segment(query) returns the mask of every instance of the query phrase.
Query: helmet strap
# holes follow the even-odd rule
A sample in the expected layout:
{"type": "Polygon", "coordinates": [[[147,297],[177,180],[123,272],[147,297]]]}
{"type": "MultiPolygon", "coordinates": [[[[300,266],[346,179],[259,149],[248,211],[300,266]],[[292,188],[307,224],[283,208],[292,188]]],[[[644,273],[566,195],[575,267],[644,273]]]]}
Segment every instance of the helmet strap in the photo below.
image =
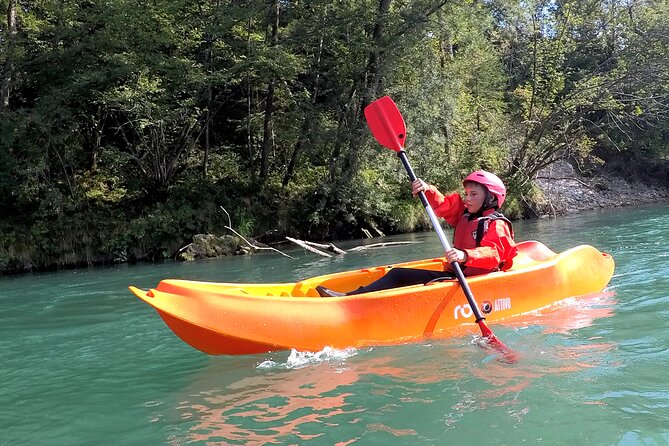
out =
{"type": "Polygon", "coordinates": [[[484,187],[486,191],[486,195],[482,208],[482,210],[493,209],[497,210],[499,207],[498,200],[497,196],[493,194],[489,191],[487,187],[484,186],[484,187]]]}

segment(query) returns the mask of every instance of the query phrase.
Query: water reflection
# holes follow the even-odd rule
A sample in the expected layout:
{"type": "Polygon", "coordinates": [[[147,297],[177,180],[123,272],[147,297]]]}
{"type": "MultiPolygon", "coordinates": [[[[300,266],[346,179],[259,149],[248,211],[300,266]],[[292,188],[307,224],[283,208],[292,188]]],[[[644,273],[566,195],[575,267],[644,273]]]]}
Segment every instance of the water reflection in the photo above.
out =
{"type": "Polygon", "coordinates": [[[437,403],[441,397],[438,387],[444,383],[453,382],[463,378],[462,371],[479,353],[466,342],[445,349],[443,344],[434,345],[428,344],[393,347],[355,351],[351,357],[334,359],[327,358],[291,369],[284,368],[287,363],[278,363],[273,370],[257,369],[257,375],[233,380],[220,387],[221,382],[226,373],[225,364],[213,365],[202,371],[185,392],[187,396],[177,408],[182,420],[194,422],[185,440],[189,442],[205,442],[209,444],[236,444],[301,443],[318,438],[324,444],[364,444],[367,436],[388,435],[394,438],[409,437],[422,438],[407,415],[399,416],[409,408],[424,407],[437,403]],[[396,356],[387,353],[398,350],[402,353],[396,356]],[[462,354],[456,354],[453,349],[462,349],[462,354]],[[407,356],[413,357],[413,364],[407,356]]]}
{"type": "MultiPolygon", "coordinates": [[[[265,370],[252,377],[245,377],[227,384],[225,388],[202,391],[200,382],[193,383],[200,391],[178,408],[182,413],[182,418],[195,421],[187,441],[205,441],[209,444],[236,444],[241,441],[245,444],[280,444],[297,441],[302,442],[326,436],[329,428],[335,428],[341,424],[354,425],[362,423],[364,407],[355,403],[357,388],[367,375],[374,374],[378,376],[399,377],[405,372],[402,368],[391,366],[391,357],[382,357],[349,366],[345,360],[325,361],[320,363],[292,369],[282,369],[281,365],[270,371],[265,370]]],[[[204,371],[197,381],[207,382],[215,381],[226,372],[216,366],[204,371]]],[[[372,429],[383,430],[401,436],[414,434],[409,431],[377,424],[372,429]]],[[[354,435],[331,444],[350,444],[358,441],[360,437],[354,435]]]]}
{"type": "MultiPolygon", "coordinates": [[[[435,342],[363,350],[327,351],[309,355],[278,353],[271,358],[255,363],[252,374],[247,370],[239,376],[229,376],[229,362],[215,360],[197,374],[183,392],[176,410],[182,422],[190,423],[189,433],[180,440],[205,444],[334,444],[338,445],[365,444],[372,438],[404,438],[403,445],[436,440],[451,430],[459,432],[462,424],[482,411],[497,413],[498,421],[489,421],[492,428],[501,418],[507,424],[522,424],[530,412],[538,388],[564,394],[568,389],[551,388],[550,382],[555,376],[572,374],[577,379],[587,379],[588,370],[616,366],[619,362],[615,345],[595,336],[582,336],[579,331],[590,326],[595,319],[611,316],[615,301],[613,293],[602,293],[581,299],[568,301],[501,327],[505,338],[523,356],[518,364],[510,366],[491,359],[494,355],[473,345],[470,336],[435,342]]],[[[574,396],[580,403],[593,406],[602,403],[597,399],[574,396]]]]}
{"type": "Polygon", "coordinates": [[[546,333],[564,333],[590,326],[597,319],[610,317],[614,315],[614,309],[617,303],[615,291],[604,291],[574,298],[565,299],[543,309],[521,316],[515,317],[504,322],[504,325],[514,327],[520,330],[525,329],[535,329],[539,328],[546,333]]]}

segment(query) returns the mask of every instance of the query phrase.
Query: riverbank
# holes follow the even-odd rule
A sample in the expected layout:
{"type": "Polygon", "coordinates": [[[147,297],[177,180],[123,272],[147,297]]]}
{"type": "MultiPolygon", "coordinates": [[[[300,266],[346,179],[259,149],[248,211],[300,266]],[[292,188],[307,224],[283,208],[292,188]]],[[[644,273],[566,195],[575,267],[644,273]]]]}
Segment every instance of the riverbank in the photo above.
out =
{"type": "MultiPolygon", "coordinates": [[[[543,196],[532,208],[538,218],[548,218],[591,210],[632,206],[650,203],[669,201],[669,188],[660,184],[637,181],[628,181],[620,176],[601,169],[594,174],[587,176],[578,171],[568,161],[560,161],[541,172],[536,181],[536,186],[540,189],[543,196]]],[[[230,255],[249,254],[255,253],[258,247],[236,236],[197,235],[191,244],[177,254],[176,259],[186,261],[230,255]],[[221,243],[226,249],[220,248],[221,243]]]]}
{"type": "MultiPolygon", "coordinates": [[[[168,238],[166,230],[180,223],[172,219],[159,218],[142,219],[143,227],[135,226],[129,233],[127,240],[114,231],[114,224],[102,227],[95,225],[99,218],[76,219],[72,226],[59,220],[48,227],[39,224],[28,230],[6,232],[0,240],[0,275],[36,271],[82,267],[117,263],[153,261],[171,257],[181,260],[189,260],[239,254],[249,254],[255,251],[241,238],[228,234],[187,236],[180,233],[181,238],[172,236],[168,238]],[[52,231],[66,235],[57,242],[45,243],[43,239],[35,238],[34,232],[41,227],[44,234],[52,231]],[[64,224],[69,228],[63,231],[64,224]]],[[[586,176],[566,161],[556,163],[540,173],[534,182],[541,192],[541,197],[529,206],[529,218],[548,218],[590,210],[621,207],[669,201],[669,179],[666,166],[645,166],[648,173],[640,174],[633,164],[617,160],[620,169],[590,169],[586,176]]],[[[190,221],[187,213],[183,223],[190,221]]]]}
{"type": "Polygon", "coordinates": [[[598,209],[640,205],[643,204],[669,201],[669,188],[656,179],[651,178],[637,179],[633,176],[627,179],[600,169],[595,174],[588,176],[582,174],[569,163],[565,161],[560,161],[541,172],[535,183],[543,195],[543,199],[539,201],[534,209],[537,217],[551,217],[598,209]]]}

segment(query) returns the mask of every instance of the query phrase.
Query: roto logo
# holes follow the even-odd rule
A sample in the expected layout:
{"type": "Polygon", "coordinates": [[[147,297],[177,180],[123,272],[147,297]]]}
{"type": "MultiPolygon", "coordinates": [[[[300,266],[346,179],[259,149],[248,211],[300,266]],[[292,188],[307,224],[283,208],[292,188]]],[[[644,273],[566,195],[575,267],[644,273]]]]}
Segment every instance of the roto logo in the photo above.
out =
{"type": "MultiPolygon", "coordinates": [[[[508,298],[504,298],[496,299],[493,304],[489,301],[484,301],[481,305],[481,309],[484,314],[488,314],[494,311],[507,310],[511,309],[511,299],[507,297],[508,298]]],[[[473,316],[473,312],[469,304],[459,305],[454,308],[454,319],[465,318],[469,318],[473,316]]]]}
{"type": "Polygon", "coordinates": [[[458,320],[461,315],[463,318],[467,318],[472,317],[473,313],[469,304],[464,304],[466,305],[459,305],[455,307],[454,312],[454,319],[458,320]]]}

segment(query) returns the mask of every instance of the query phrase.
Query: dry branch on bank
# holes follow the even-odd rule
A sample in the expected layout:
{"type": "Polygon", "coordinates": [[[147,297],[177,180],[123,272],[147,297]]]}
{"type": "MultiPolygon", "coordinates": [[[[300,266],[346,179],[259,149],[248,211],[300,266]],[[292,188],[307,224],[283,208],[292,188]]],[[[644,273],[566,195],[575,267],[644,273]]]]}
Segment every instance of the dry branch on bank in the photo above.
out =
{"type": "Polygon", "coordinates": [[[258,250],[269,250],[277,252],[282,255],[289,258],[294,259],[293,257],[281,251],[271,247],[267,247],[259,246],[251,244],[248,240],[229,226],[224,226],[224,227],[232,232],[240,238],[245,242],[252,248],[258,250]]]}
{"type": "MultiPolygon", "coordinates": [[[[343,255],[349,252],[364,251],[362,250],[383,248],[388,246],[409,245],[417,242],[388,242],[357,246],[349,249],[348,251],[341,249],[332,243],[325,244],[296,239],[291,237],[286,237],[287,240],[296,244],[306,250],[315,254],[325,257],[333,257],[329,252],[339,255],[343,255]]],[[[232,228],[231,218],[228,212],[221,206],[218,207],[227,215],[229,225],[223,226],[229,230],[246,243],[251,248],[257,250],[272,250],[286,257],[293,259],[291,256],[271,247],[258,246],[253,244],[232,228]]],[[[373,225],[371,227],[382,237],[383,233],[373,225]]],[[[369,238],[373,238],[370,232],[366,231],[369,238]]]]}
{"type": "Polygon", "coordinates": [[[324,249],[342,255],[351,252],[361,251],[369,249],[374,249],[383,248],[389,246],[395,246],[412,244],[418,242],[388,242],[357,246],[349,249],[348,251],[340,249],[333,244],[322,244],[306,241],[295,239],[287,236],[286,239],[311,252],[326,257],[333,257],[326,252],[322,251],[318,248],[324,249]]]}
{"type": "Polygon", "coordinates": [[[354,251],[361,251],[369,249],[375,249],[384,248],[390,246],[397,246],[414,244],[419,242],[404,241],[406,242],[389,242],[379,243],[368,245],[363,245],[348,249],[349,252],[354,251]]]}
{"type": "Polygon", "coordinates": [[[331,255],[318,249],[310,244],[310,242],[307,242],[296,239],[290,237],[286,237],[286,239],[292,242],[305,249],[306,250],[325,257],[332,257],[331,255]]]}

